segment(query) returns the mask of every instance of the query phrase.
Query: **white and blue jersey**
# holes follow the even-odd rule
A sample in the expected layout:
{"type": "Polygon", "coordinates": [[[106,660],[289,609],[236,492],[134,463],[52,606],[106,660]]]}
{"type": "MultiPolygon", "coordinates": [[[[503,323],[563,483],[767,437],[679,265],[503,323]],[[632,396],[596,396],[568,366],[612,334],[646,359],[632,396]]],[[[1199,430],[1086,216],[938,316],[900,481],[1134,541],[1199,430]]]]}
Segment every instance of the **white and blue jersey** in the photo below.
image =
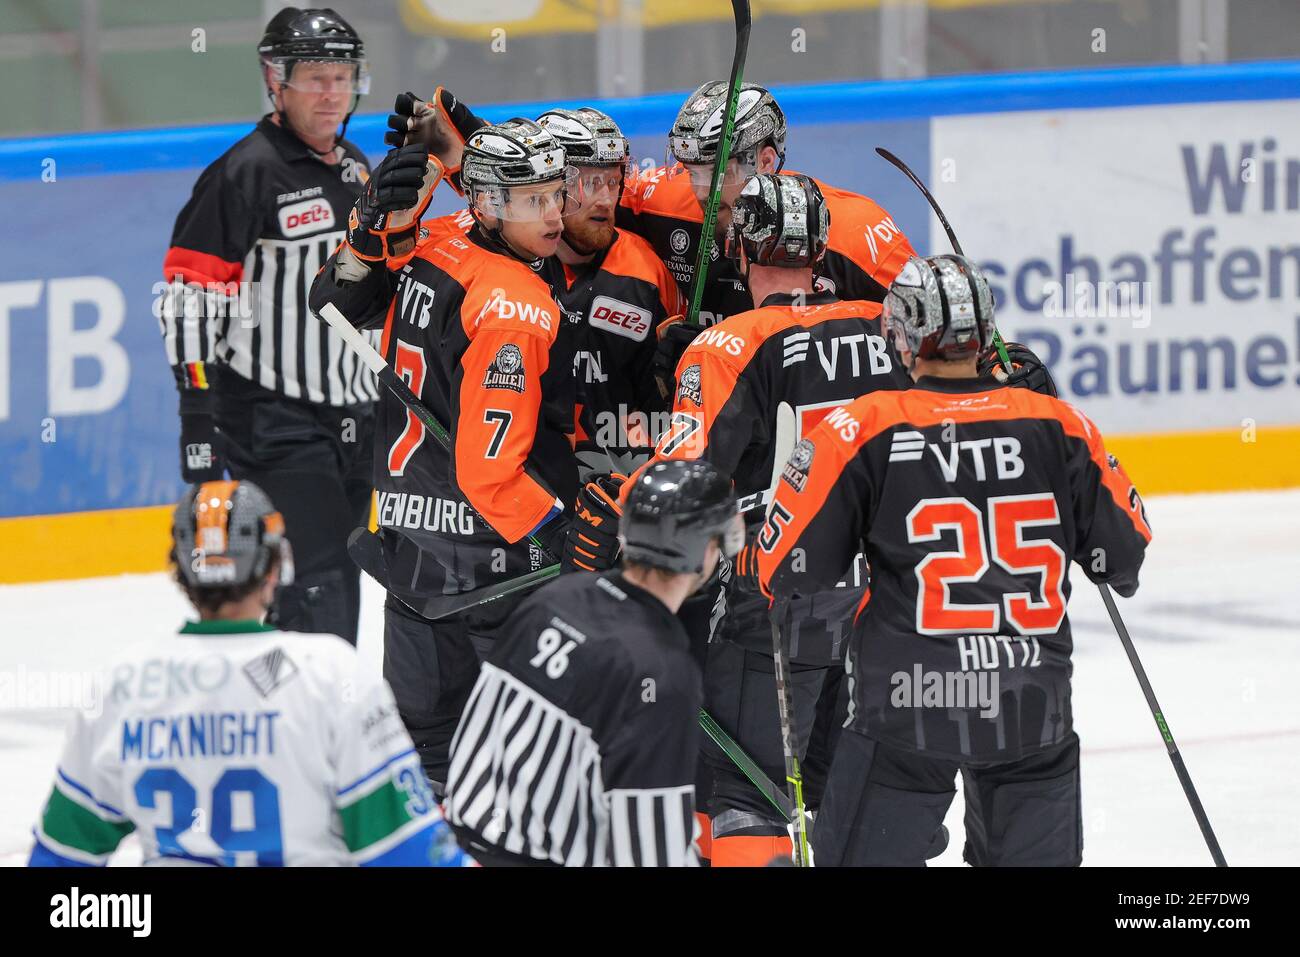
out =
{"type": "Polygon", "coordinates": [[[443,820],[386,682],[361,675],[355,648],[333,635],[285,633],[252,621],[188,623],[177,636],[136,646],[107,671],[99,707],[77,715],[35,833],[32,866],[102,866],[129,833],[139,835],[145,864],[433,866],[469,864],[443,820]]]}

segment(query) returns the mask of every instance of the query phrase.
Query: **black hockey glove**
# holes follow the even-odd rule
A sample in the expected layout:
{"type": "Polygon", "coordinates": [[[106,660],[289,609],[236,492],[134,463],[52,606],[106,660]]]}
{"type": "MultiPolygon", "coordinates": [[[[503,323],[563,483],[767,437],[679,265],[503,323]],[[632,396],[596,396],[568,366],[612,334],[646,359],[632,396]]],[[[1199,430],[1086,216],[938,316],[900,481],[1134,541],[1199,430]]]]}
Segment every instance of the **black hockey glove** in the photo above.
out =
{"type": "Polygon", "coordinates": [[[758,565],[758,548],[756,540],[750,540],[733,559],[732,582],[732,587],[742,592],[750,594],[762,594],[758,565]]]}
{"type": "Polygon", "coordinates": [[[656,329],[657,342],[655,354],[652,364],[652,370],[662,396],[672,404],[676,390],[676,368],[683,354],[701,331],[700,326],[685,324],[684,316],[678,315],[664,320],[656,329]]]}
{"type": "Polygon", "coordinates": [[[182,479],[189,484],[220,480],[224,478],[224,457],[221,453],[220,436],[215,425],[210,396],[207,391],[188,390],[180,392],[180,471],[182,479]]]}
{"type": "Polygon", "coordinates": [[[614,567],[619,554],[618,528],[622,510],[617,498],[627,477],[616,473],[594,475],[579,491],[575,505],[575,519],[565,542],[562,572],[583,571],[601,571],[614,567]]]}
{"type": "Polygon", "coordinates": [[[461,158],[464,144],[471,135],[486,124],[448,90],[439,85],[430,101],[424,101],[411,92],[399,94],[395,102],[394,111],[388,118],[389,129],[384,138],[386,143],[398,147],[411,143],[422,143],[429,153],[441,161],[454,188],[463,193],[459,177],[461,158]]]}
{"type": "Polygon", "coordinates": [[[1044,363],[1026,346],[1012,342],[1003,342],[1012,364],[1012,373],[1008,376],[995,345],[991,346],[980,356],[977,368],[980,376],[991,376],[1011,387],[1024,388],[1054,397],[1058,395],[1054,380],[1044,363]]]}
{"type": "Polygon", "coordinates": [[[562,562],[566,546],[566,541],[574,522],[564,513],[559,513],[543,524],[530,536],[541,544],[552,562],[562,562]]]}
{"type": "Polygon", "coordinates": [[[424,146],[417,143],[392,150],[372,173],[365,190],[348,216],[347,244],[360,260],[375,262],[406,255],[414,249],[417,240],[419,221],[429,203],[435,186],[444,173],[440,161],[430,158],[424,146]]]}

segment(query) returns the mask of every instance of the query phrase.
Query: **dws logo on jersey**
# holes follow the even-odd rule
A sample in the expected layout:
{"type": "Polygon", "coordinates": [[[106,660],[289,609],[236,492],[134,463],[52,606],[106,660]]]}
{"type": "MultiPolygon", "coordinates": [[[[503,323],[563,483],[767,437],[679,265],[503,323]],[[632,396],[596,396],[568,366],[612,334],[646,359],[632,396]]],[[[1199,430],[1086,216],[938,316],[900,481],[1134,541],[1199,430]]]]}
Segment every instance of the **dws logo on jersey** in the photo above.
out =
{"type": "Polygon", "coordinates": [[[606,296],[599,296],[594,299],[588,319],[591,326],[640,342],[646,338],[651,324],[651,315],[649,311],[631,304],[606,296]]]}
{"type": "MultiPolygon", "coordinates": [[[[867,365],[866,374],[877,375],[889,373],[892,367],[885,339],[880,336],[862,333],[831,337],[816,341],[817,354],[821,365],[828,379],[835,379],[842,368],[848,368],[853,378],[864,374],[862,356],[858,347],[865,345],[867,365]],[[838,365],[845,354],[849,357],[845,367],[838,365]]],[[[787,334],[782,341],[783,355],[783,368],[805,361],[808,357],[813,341],[811,331],[800,331],[787,334]]]]}
{"type": "Polygon", "coordinates": [[[278,219],[281,232],[287,238],[294,238],[332,229],[336,226],[333,208],[325,198],[318,198],[303,201],[282,207],[278,212],[278,219]]]}

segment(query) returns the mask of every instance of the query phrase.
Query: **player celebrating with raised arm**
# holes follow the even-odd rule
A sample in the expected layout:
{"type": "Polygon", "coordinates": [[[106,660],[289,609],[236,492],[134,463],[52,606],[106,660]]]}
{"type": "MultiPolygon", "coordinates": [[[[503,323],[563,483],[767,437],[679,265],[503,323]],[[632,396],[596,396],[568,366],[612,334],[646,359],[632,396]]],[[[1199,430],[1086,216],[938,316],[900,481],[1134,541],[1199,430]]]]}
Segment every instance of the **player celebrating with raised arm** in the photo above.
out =
{"type": "Polygon", "coordinates": [[[31,866],[103,866],[127,834],[139,835],[145,864],[431,866],[468,864],[438,810],[385,682],[368,678],[353,648],[334,635],[287,633],[262,623],[277,588],[292,582],[293,565],[283,519],[260,489],[250,482],[214,481],[189,488],[174,513],[172,557],[178,582],[200,616],[173,636],[149,639],[121,654],[110,668],[101,712],[78,714],[57,769],[56,780],[35,831],[31,866]]]}
{"type": "MultiPolygon", "coordinates": [[[[870,390],[906,388],[907,377],[891,357],[879,324],[879,303],[839,300],[829,291],[813,292],[833,218],[815,181],[805,176],[768,174],[754,176],[735,199],[727,248],[752,296],[752,310],[734,315],[702,332],[682,357],[670,428],[658,447],[655,460],[703,459],[734,476],[738,496],[760,498],[769,491],[796,442],[830,409],[870,390]]],[[[721,635],[710,642],[705,676],[706,708],[771,778],[785,777],[767,603],[754,589],[747,593],[730,589],[721,635]]],[[[715,866],[763,864],[791,850],[785,823],[724,755],[706,748],[705,757],[713,772],[711,860],[715,866]]],[[[802,753],[812,732],[814,707],[863,589],[860,581],[855,587],[835,589],[800,602],[792,612],[794,624],[792,690],[802,753]]],[[[762,521],[760,508],[748,513],[754,525],[762,521]]]]}
{"type": "MultiPolygon", "coordinates": [[[[556,254],[539,270],[574,328],[575,362],[577,416],[576,445],[584,479],[594,472],[609,472],[611,463],[626,472],[647,459],[657,436],[653,425],[668,407],[652,376],[658,325],[684,308],[671,273],[644,238],[615,227],[615,212],[631,172],[629,142],[612,118],[594,108],[550,109],[536,119],[565,149],[567,160],[579,173],[563,218],[563,230],[556,254]]],[[[450,163],[457,132],[479,121],[454,95],[440,87],[431,101],[423,103],[410,93],[398,97],[385,139],[395,147],[419,141],[450,163]]],[[[425,223],[431,233],[465,231],[474,223],[463,211],[425,223]]]]}
{"type": "Polygon", "coordinates": [[[777,600],[818,591],[837,579],[861,549],[871,566],[873,592],[854,627],[846,667],[853,683],[850,722],[838,743],[813,840],[818,865],[922,865],[953,797],[956,773],[964,774],[968,863],[984,866],[1078,865],[1082,847],[1078,739],[1072,728],[1068,563],[1078,561],[1088,578],[1131,596],[1151,533],[1139,495],[1087,416],[1056,398],[977,375],[977,359],[993,336],[993,303],[987,281],[973,264],[957,255],[911,260],[892,285],[884,309],[885,326],[916,383],[910,391],[867,395],[827,416],[788,464],[757,543],[763,588],[777,600]]]}
{"type": "Polygon", "coordinates": [[[620,523],[624,562],[620,572],[566,575],[531,596],[505,624],[494,654],[485,662],[453,743],[445,811],[463,844],[485,865],[677,866],[697,864],[693,841],[694,784],[702,680],[676,612],[684,600],[710,578],[723,557],[734,556],[745,538],[729,478],[704,461],[652,464],[632,486],[620,523]]]}
{"type": "Polygon", "coordinates": [[[346,554],[347,534],[368,517],[371,501],[370,462],[376,382],[338,337],[307,311],[308,289],[318,269],[344,235],[346,215],[366,183],[368,164],[363,153],[341,135],[369,81],[362,43],[355,31],[332,10],[286,8],[274,15],[258,48],[267,90],[275,110],[203,172],[176,221],[163,267],[167,287],[158,311],[167,353],[179,389],[182,475],[187,483],[231,477],[254,480],[279,502],[299,556],[297,581],[279,591],[276,618],[284,628],[331,632],[355,643],[359,605],[359,573],[346,554]]]}
{"type": "Polygon", "coordinates": [[[423,598],[469,591],[525,574],[559,558],[568,524],[563,508],[575,499],[578,483],[571,439],[574,420],[572,344],[561,335],[563,316],[536,269],[557,249],[571,173],[563,149],[548,132],[528,119],[477,128],[455,152],[474,225],[467,233],[442,231],[417,244],[419,216],[449,166],[417,142],[392,151],[379,167],[351,217],[347,241],[324,268],[312,289],[313,306],[333,303],[358,327],[384,322],[383,356],[453,437],[451,453],[425,433],[425,426],[394,397],[386,395],[378,410],[374,473],[384,568],[374,570],[386,586],[384,671],[430,777],[439,789],[446,778],[447,747],[479,666],[478,651],[489,649],[493,633],[517,600],[503,600],[431,623],[414,612],[423,598]]]}

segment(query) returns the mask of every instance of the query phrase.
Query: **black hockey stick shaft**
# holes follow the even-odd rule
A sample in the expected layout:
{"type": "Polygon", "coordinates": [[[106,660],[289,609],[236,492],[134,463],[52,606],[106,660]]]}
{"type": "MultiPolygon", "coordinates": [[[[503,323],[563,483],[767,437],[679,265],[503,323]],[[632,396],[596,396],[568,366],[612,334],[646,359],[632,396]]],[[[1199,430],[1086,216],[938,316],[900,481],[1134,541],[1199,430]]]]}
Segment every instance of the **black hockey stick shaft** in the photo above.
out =
{"type": "Polygon", "coordinates": [[[784,610],[773,607],[770,611],[776,688],[777,692],[781,735],[789,794],[794,810],[794,824],[793,859],[796,866],[803,867],[811,866],[803,789],[802,771],[798,755],[798,740],[794,723],[795,718],[789,681],[791,670],[780,623],[784,610]]]}
{"type": "MultiPolygon", "coordinates": [[[[408,385],[332,303],[327,303],[321,309],[319,314],[340,336],[377,378],[434,436],[439,445],[449,453],[453,452],[450,433],[414,393],[408,385]]],[[[544,554],[550,554],[535,536],[529,535],[527,539],[544,554]]],[[[558,574],[559,563],[552,566],[558,574]]]]}
{"type": "Polygon", "coordinates": [[[1216,866],[1221,867],[1228,866],[1211,825],[1184,763],[1177,745],[1165,719],[1147,675],[1108,585],[1103,583],[1098,586],[1109,615],[1122,643],[1154,719],[1163,739],[1171,761],[1216,866]]]}
{"type": "MultiPolygon", "coordinates": [[[[920,178],[911,170],[903,160],[883,147],[877,147],[876,152],[907,176],[920,191],[928,202],[945,231],[954,252],[961,257],[965,255],[952,227],[936,200],[920,178]]],[[[1009,376],[1012,371],[1012,364],[1000,333],[995,325],[992,332],[994,345],[997,350],[1005,371],[1009,376]]]]}
{"type": "Polygon", "coordinates": [[[735,115],[743,81],[743,75],[751,26],[751,14],[749,0],[732,0],[733,15],[735,23],[735,45],[722,133],[711,179],[709,195],[705,207],[692,284],[692,293],[685,321],[688,325],[697,325],[712,252],[715,242],[714,234],[720,202],[722,185],[729,158],[734,129],[735,115]]]}

